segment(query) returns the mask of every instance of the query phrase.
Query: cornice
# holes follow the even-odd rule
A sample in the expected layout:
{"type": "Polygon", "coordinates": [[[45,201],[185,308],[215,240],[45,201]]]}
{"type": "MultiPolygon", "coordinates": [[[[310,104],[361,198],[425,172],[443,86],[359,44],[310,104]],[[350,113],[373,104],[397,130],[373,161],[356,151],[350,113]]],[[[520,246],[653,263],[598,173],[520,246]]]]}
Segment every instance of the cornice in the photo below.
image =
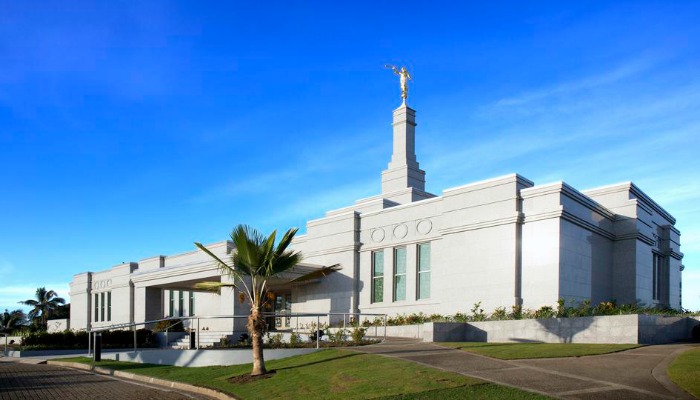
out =
{"type": "Polygon", "coordinates": [[[132,282],[143,282],[163,278],[170,277],[174,275],[187,274],[209,271],[210,270],[219,270],[213,260],[190,265],[177,266],[155,270],[150,270],[132,274],[131,279],[132,282]]]}

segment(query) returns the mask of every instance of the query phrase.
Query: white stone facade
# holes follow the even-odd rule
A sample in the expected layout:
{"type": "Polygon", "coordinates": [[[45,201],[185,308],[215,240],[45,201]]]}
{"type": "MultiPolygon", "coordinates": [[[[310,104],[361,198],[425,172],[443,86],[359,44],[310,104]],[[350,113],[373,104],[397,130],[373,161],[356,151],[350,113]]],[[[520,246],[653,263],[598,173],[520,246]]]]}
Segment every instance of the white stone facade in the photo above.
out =
{"type": "MultiPolygon", "coordinates": [[[[284,311],[318,313],[402,313],[451,314],[468,311],[478,301],[487,313],[500,306],[509,309],[516,304],[533,310],[545,305],[554,306],[561,297],[569,302],[614,300],[620,303],[638,303],[681,308],[681,259],[679,234],[673,217],[631,182],[581,192],[562,182],[538,186],[517,173],[445,190],[438,196],[425,192],[425,172],[420,169],[415,154],[415,111],[403,105],[394,111],[394,152],[387,169],[382,174],[382,194],[357,201],[351,206],[326,213],[324,217],[307,222],[306,233],[296,237],[292,247],[303,252],[304,262],[313,265],[340,265],[343,269],[317,281],[301,285],[285,284],[283,280],[271,287],[284,311]]],[[[225,290],[220,294],[192,291],[196,282],[221,279],[215,264],[201,250],[172,256],[160,256],[94,273],[77,274],[71,284],[71,328],[79,329],[158,319],[172,315],[246,315],[247,308],[233,291],[225,290]]],[[[243,330],[242,321],[221,320],[208,322],[216,330],[243,330]]],[[[228,240],[207,247],[226,260],[234,249],[228,240]]]]}

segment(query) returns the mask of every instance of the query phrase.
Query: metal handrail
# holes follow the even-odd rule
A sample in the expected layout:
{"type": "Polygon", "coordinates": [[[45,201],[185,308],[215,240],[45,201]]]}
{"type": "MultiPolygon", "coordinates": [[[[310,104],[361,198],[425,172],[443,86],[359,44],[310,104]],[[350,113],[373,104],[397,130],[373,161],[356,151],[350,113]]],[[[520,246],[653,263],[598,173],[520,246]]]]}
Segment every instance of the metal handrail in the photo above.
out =
{"type": "MultiPolygon", "coordinates": [[[[137,352],[137,326],[144,326],[163,321],[178,320],[183,322],[187,320],[191,321],[196,319],[196,328],[197,336],[196,349],[200,349],[200,320],[205,319],[232,319],[243,318],[247,319],[249,315],[241,315],[237,316],[229,315],[206,315],[202,316],[193,316],[171,317],[140,322],[133,322],[104,326],[94,329],[88,329],[88,354],[92,356],[92,345],[95,343],[94,336],[108,330],[128,328],[133,329],[134,335],[134,351],[137,352]]],[[[382,317],[384,330],[384,339],[386,339],[387,333],[387,314],[373,313],[293,313],[289,312],[277,313],[266,313],[262,313],[263,317],[297,317],[297,325],[296,330],[299,330],[298,325],[298,317],[316,317],[316,323],[317,331],[320,324],[321,317],[328,317],[329,321],[331,316],[343,315],[343,323],[342,328],[346,329],[347,316],[357,316],[382,317]]],[[[316,348],[320,348],[320,335],[316,334],[316,348]]],[[[168,331],[166,327],[166,341],[168,331]]],[[[190,326],[194,325],[190,321],[190,326]]]]}

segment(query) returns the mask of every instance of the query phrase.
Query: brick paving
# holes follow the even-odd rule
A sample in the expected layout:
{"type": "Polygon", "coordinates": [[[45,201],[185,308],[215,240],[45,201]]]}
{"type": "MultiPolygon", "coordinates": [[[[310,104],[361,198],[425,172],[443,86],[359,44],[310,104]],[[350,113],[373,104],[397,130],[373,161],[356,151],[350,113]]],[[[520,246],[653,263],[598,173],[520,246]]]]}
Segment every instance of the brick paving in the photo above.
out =
{"type": "Polygon", "coordinates": [[[144,400],[151,399],[176,400],[197,398],[202,399],[206,397],[177,392],[170,389],[147,385],[77,370],[42,364],[28,364],[16,362],[8,362],[3,360],[0,364],[0,400],[44,400],[103,399],[107,400],[126,399],[133,399],[144,400]]]}

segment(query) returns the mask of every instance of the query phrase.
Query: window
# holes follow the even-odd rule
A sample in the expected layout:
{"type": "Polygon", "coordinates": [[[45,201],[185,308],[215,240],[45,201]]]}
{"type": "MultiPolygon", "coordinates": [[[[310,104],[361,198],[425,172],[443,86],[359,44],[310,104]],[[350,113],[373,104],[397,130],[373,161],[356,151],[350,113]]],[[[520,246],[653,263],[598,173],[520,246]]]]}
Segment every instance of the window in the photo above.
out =
{"type": "Polygon", "coordinates": [[[191,291],[189,293],[189,316],[194,316],[195,314],[195,300],[194,293],[195,292],[191,291]]]}
{"type": "Polygon", "coordinates": [[[174,295],[174,290],[169,290],[169,308],[168,317],[173,317],[174,315],[174,300],[175,302],[174,295]]]}
{"type": "Polygon", "coordinates": [[[103,292],[101,293],[100,294],[100,321],[104,321],[105,319],[105,293],[103,292]]]}
{"type": "Polygon", "coordinates": [[[107,293],[107,321],[111,321],[111,291],[110,291],[108,292],[107,293]]]}
{"type": "Polygon", "coordinates": [[[657,253],[653,253],[652,283],[652,296],[653,300],[666,304],[668,303],[668,294],[669,274],[668,261],[667,257],[657,253]]]}
{"type": "Polygon", "coordinates": [[[374,303],[383,301],[383,286],[384,264],[384,255],[383,251],[379,251],[375,252],[372,252],[372,279],[371,302],[374,303]]]}
{"type": "Polygon", "coordinates": [[[394,248],[394,284],[393,301],[399,301],[406,299],[406,247],[394,248]]]}
{"type": "Polygon", "coordinates": [[[94,321],[97,322],[99,321],[99,295],[100,294],[96,293],[94,295],[94,321]]]}
{"type": "Polygon", "coordinates": [[[184,291],[180,290],[181,291],[178,291],[179,296],[178,307],[178,314],[180,317],[184,316],[184,291]]]}
{"type": "Polygon", "coordinates": [[[426,299],[430,298],[430,282],[431,276],[430,243],[418,244],[418,266],[417,271],[418,275],[417,280],[417,299],[426,299]]]}

